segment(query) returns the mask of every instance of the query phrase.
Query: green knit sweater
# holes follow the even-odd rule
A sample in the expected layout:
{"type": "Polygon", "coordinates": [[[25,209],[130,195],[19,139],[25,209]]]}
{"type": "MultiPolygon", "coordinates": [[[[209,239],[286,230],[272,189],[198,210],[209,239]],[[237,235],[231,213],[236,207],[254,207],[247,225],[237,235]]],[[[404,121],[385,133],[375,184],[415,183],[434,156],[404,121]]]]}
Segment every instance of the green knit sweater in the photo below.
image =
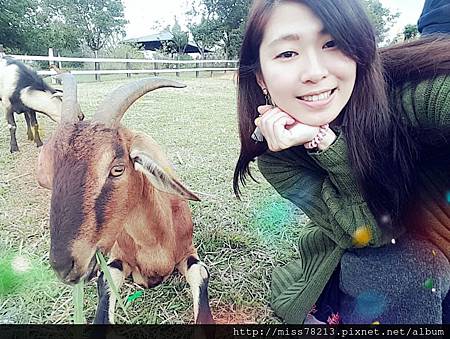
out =
{"type": "MultiPolygon", "coordinates": [[[[368,246],[379,247],[404,233],[406,228],[419,230],[450,259],[450,204],[447,200],[450,193],[450,162],[422,166],[418,169],[420,178],[418,190],[417,205],[408,221],[408,227],[394,227],[395,234],[388,234],[380,229],[362,196],[349,167],[346,139],[343,133],[338,133],[337,139],[327,150],[314,153],[305,152],[303,146],[294,147],[280,152],[267,152],[258,158],[258,165],[262,174],[281,195],[294,203],[312,220],[306,227],[302,228],[298,246],[299,258],[290,264],[275,269],[272,278],[272,306],[275,312],[288,323],[302,323],[318,298],[339,262],[345,250],[353,247],[353,234],[360,227],[369,227],[372,236],[368,246]]],[[[443,129],[450,129],[450,76],[441,76],[434,79],[422,82],[417,86],[406,85],[392,94],[392,104],[402,116],[416,126],[443,129]]],[[[450,159],[450,150],[446,153],[450,159]]]]}

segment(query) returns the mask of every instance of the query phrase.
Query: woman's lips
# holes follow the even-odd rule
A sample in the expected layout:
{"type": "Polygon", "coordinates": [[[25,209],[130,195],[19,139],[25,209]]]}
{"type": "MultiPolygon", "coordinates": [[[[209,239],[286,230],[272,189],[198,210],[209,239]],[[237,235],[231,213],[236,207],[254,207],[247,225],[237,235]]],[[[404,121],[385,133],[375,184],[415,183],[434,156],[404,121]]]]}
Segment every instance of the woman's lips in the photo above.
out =
{"type": "Polygon", "coordinates": [[[313,101],[309,100],[305,100],[305,98],[311,99],[313,97],[319,97],[319,95],[315,96],[307,96],[297,97],[297,98],[302,104],[307,106],[313,109],[320,109],[325,107],[332,101],[335,96],[336,91],[336,87],[335,89],[331,90],[331,94],[325,99],[313,101]]]}

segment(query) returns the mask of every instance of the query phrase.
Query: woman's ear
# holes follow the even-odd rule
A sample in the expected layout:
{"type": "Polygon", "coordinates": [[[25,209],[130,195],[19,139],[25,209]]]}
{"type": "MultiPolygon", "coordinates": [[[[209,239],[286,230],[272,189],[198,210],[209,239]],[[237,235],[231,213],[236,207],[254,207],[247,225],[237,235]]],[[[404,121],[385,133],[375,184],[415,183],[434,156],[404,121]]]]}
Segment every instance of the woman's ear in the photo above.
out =
{"type": "Polygon", "coordinates": [[[259,72],[256,73],[256,78],[257,82],[261,89],[262,90],[266,88],[267,88],[267,87],[264,81],[262,74],[259,72]]]}

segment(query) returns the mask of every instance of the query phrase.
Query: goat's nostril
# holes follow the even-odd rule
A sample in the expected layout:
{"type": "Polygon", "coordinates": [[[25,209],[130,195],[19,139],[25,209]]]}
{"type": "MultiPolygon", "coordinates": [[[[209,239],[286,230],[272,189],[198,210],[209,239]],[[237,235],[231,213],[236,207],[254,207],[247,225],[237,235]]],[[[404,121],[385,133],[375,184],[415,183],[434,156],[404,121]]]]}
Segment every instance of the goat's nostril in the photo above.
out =
{"type": "Polygon", "coordinates": [[[71,257],[64,260],[58,259],[57,261],[53,258],[50,259],[50,263],[53,268],[56,272],[60,278],[64,280],[74,268],[74,261],[71,257]]]}

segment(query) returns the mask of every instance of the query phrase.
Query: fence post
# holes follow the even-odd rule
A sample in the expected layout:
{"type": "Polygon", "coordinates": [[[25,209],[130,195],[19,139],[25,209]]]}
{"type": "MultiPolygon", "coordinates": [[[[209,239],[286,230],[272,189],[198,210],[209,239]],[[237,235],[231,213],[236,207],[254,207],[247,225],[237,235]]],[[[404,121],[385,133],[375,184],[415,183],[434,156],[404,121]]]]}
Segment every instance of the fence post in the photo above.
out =
{"type": "Polygon", "coordinates": [[[4,50],[3,44],[0,44],[0,58],[1,60],[4,56],[5,55],[4,50]]]}
{"type": "MultiPolygon", "coordinates": [[[[196,71],[195,74],[195,75],[197,79],[199,75],[199,71],[196,71]]],[[[198,62],[195,63],[195,68],[198,69],[198,62]]]]}
{"type": "MultiPolygon", "coordinates": [[[[130,68],[130,63],[128,62],[126,62],[126,70],[129,70],[130,68]]],[[[126,74],[127,78],[129,78],[132,76],[130,75],[132,74],[128,73],[126,74]]],[[[130,54],[126,53],[126,59],[129,59],[129,55],[130,54]]]]}
{"type": "MultiPolygon", "coordinates": [[[[58,67],[61,71],[62,69],[62,62],[60,61],[58,61],[58,67]]],[[[61,83],[63,82],[59,79],[56,79],[56,83],[59,85],[63,84],[61,83]]],[[[61,57],[60,53],[58,51],[58,57],[61,57]]]]}
{"type": "Polygon", "coordinates": [[[225,62],[225,67],[224,74],[228,73],[227,72],[227,70],[226,70],[228,67],[228,62],[225,62]]]}
{"type": "MultiPolygon", "coordinates": [[[[176,63],[176,69],[179,69],[179,63],[176,63]]],[[[177,52],[177,56],[176,61],[179,61],[179,56],[177,52]]],[[[179,77],[180,75],[180,73],[178,72],[176,72],[176,76],[179,77]]]]}
{"type": "MultiPolygon", "coordinates": [[[[153,64],[154,65],[153,69],[156,70],[158,69],[158,65],[155,61],[153,64]]],[[[157,76],[159,74],[156,72],[154,72],[154,76],[157,76]]]]}
{"type": "MultiPolygon", "coordinates": [[[[48,54],[49,58],[53,58],[54,56],[53,52],[53,48],[48,48],[48,54]]],[[[49,60],[49,69],[51,69],[51,66],[54,65],[54,61],[53,60],[49,60]]],[[[55,78],[53,77],[51,77],[51,84],[56,84],[57,82],[55,78]]]]}
{"type": "MultiPolygon", "coordinates": [[[[94,62],[94,69],[97,70],[95,71],[100,70],[100,63],[96,62],[94,62]]],[[[100,74],[96,73],[95,74],[95,79],[96,81],[100,81],[100,74]]],[[[95,55],[96,60],[98,57],[98,51],[94,51],[95,55]]]]}

